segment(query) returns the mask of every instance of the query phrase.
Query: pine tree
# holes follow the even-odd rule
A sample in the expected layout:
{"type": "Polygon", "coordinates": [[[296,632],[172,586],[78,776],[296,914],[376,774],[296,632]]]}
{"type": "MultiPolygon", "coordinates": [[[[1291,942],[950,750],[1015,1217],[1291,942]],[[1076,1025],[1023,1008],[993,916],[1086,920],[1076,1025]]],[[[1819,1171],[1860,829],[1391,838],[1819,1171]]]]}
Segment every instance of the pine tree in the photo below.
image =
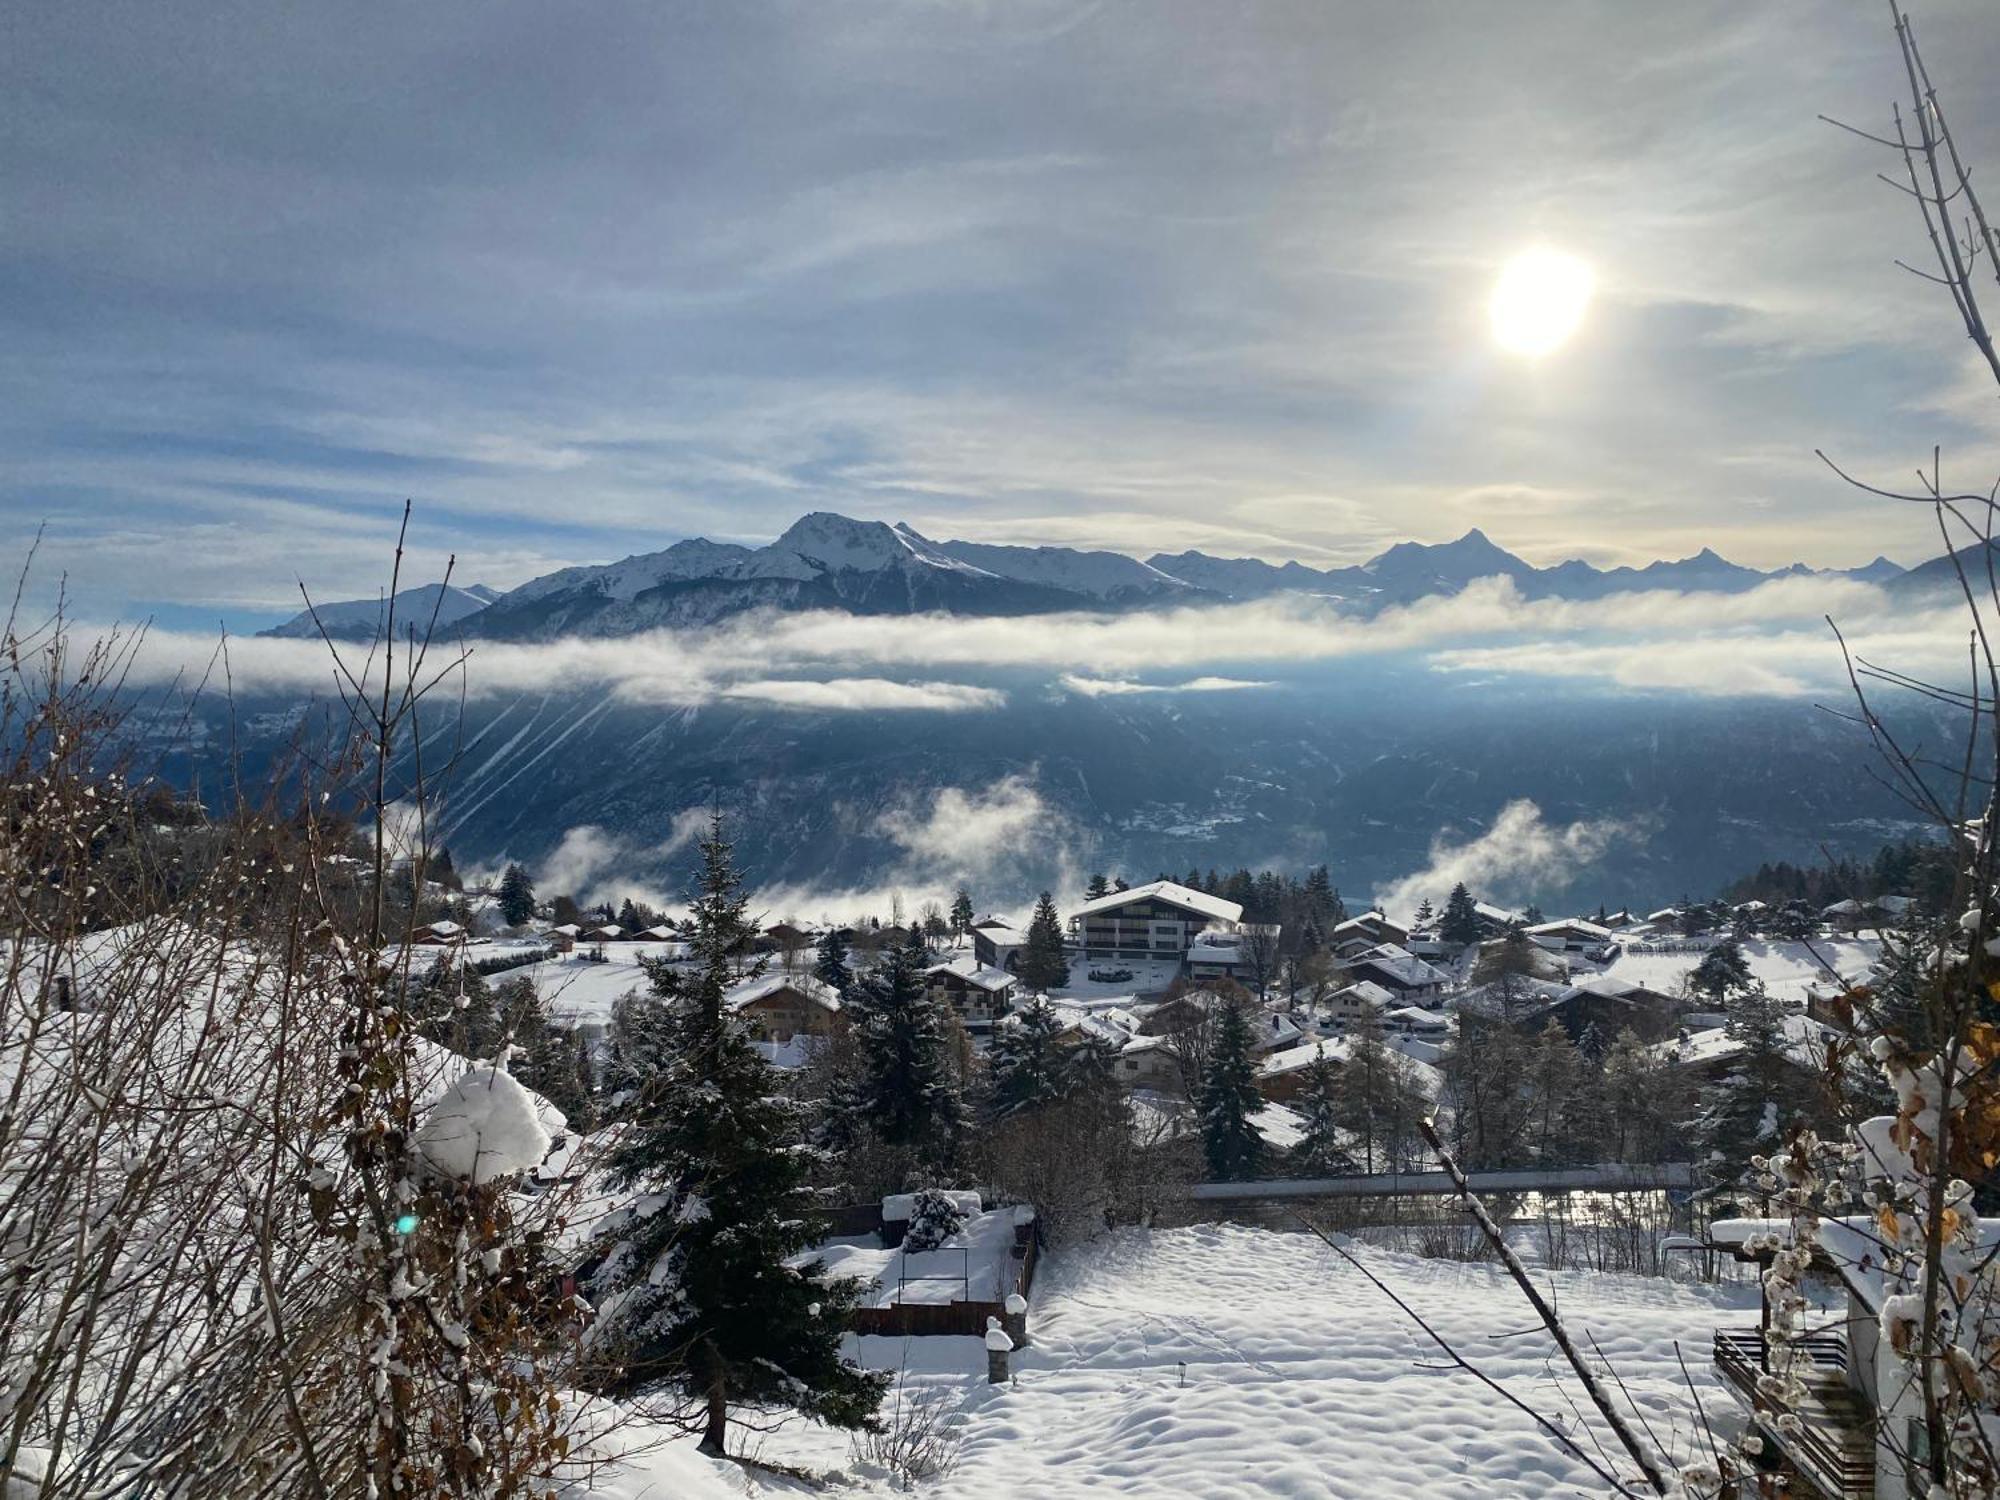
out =
{"type": "Polygon", "coordinates": [[[1263,1109],[1263,1100],[1257,1089],[1250,1027],[1243,1005],[1226,1002],[1219,1017],[1214,1042],[1202,1080],[1199,1113],[1204,1153],[1210,1176],[1216,1180],[1238,1180],[1254,1176],[1262,1164],[1265,1146],[1250,1117],[1263,1109]]]}
{"type": "Polygon", "coordinates": [[[1561,1165],[1568,1146],[1563,1115],[1581,1081],[1583,1071],[1576,1049],[1561,1024],[1552,1017],[1535,1038],[1529,1055],[1526,1083],[1532,1106],[1529,1147],[1538,1160],[1547,1165],[1561,1165]]]}
{"type": "Polygon", "coordinates": [[[1354,1164],[1342,1145],[1338,1072],[1321,1047],[1304,1071],[1303,1090],[1297,1107],[1304,1120],[1302,1136],[1289,1152],[1292,1170],[1309,1177],[1327,1176],[1352,1170],[1354,1164]]]}
{"type": "Polygon", "coordinates": [[[1467,887],[1462,882],[1455,885],[1448,898],[1438,929],[1439,935],[1445,942],[1462,945],[1477,942],[1480,936],[1480,925],[1474,901],[1467,887]]]}
{"type": "Polygon", "coordinates": [[[1016,964],[1017,972],[1022,983],[1031,990],[1043,993],[1068,984],[1069,968],[1064,952],[1060,918],[1050,893],[1045,890],[1039,898],[1016,964]]]}
{"type": "Polygon", "coordinates": [[[1111,892],[1108,877],[1102,873],[1095,873],[1090,877],[1085,894],[1086,901],[1095,900],[1111,892]]]}
{"type": "Polygon", "coordinates": [[[1198,891],[1206,890],[1201,874],[1198,868],[1191,867],[1181,882],[1188,889],[1198,891]]]}
{"type": "Polygon", "coordinates": [[[616,920],[618,925],[629,935],[642,931],[645,925],[631,898],[627,897],[622,902],[616,920]]]}
{"type": "Polygon", "coordinates": [[[1701,1157],[1718,1180],[1733,1180],[1746,1170],[1750,1156],[1780,1138],[1801,1113],[1806,1100],[1802,1081],[1788,1056],[1783,1007],[1755,982],[1733,993],[1727,1003],[1725,1033],[1738,1048],[1724,1070],[1700,1088],[1688,1131],[1701,1157]]]}
{"type": "Polygon", "coordinates": [[[853,983],[853,973],[849,964],[849,948],[843,930],[832,926],[823,936],[818,944],[813,975],[844,999],[853,983]]]}
{"type": "Polygon", "coordinates": [[[867,1131],[885,1144],[912,1150],[920,1161],[941,1169],[954,1160],[968,1124],[955,1064],[954,1025],[942,1001],[933,999],[923,983],[927,955],[916,937],[896,948],[871,972],[855,981],[852,990],[862,1074],[856,1103],[867,1131]]]}
{"type": "Polygon", "coordinates": [[[581,1034],[556,1025],[543,1025],[526,1043],[526,1055],[514,1069],[517,1078],[559,1110],[572,1129],[581,1132],[591,1128],[593,1109],[588,1084],[576,1065],[581,1034]]]}
{"type": "Polygon", "coordinates": [[[1725,1004],[1732,995],[1748,991],[1756,982],[1740,946],[1733,938],[1718,944],[1709,950],[1685,981],[1690,991],[1717,1004],[1725,1004]]]}
{"type": "Polygon", "coordinates": [[[653,1003],[666,1011],[670,1050],[641,1084],[639,1101],[608,1162],[611,1185],[640,1197],[607,1232],[592,1289],[600,1315],[590,1334],[610,1357],[606,1383],[617,1394],[668,1386],[704,1407],[703,1450],[723,1453],[731,1403],[786,1407],[833,1426],[856,1428],[872,1419],[889,1377],[858,1369],[840,1355],[845,1325],[861,1291],[856,1279],[823,1280],[821,1262],[794,1263],[820,1236],[808,1181],[814,1158],[802,1145],[799,1110],[782,1092],[775,1075],[724,1013],[724,995],[737,978],[731,956],[750,932],[744,900],[718,814],[702,846],[703,870],[693,901],[692,971],[653,970],[653,1003]]]}
{"type": "Polygon", "coordinates": [[[1063,1024],[1047,1001],[1037,997],[1008,1024],[999,1029],[993,1044],[991,1063],[992,1088],[991,1109],[997,1118],[1035,1109],[1066,1094],[1065,1050],[1059,1039],[1063,1024]]]}
{"type": "Polygon", "coordinates": [[[511,927],[518,927],[532,920],[535,914],[536,902],[533,886],[525,871],[517,864],[509,864],[504,871],[498,893],[499,907],[503,920],[511,927]]]}
{"type": "Polygon", "coordinates": [[[1436,921],[1436,915],[1431,902],[1426,898],[1420,902],[1413,919],[1413,931],[1428,932],[1436,921]]]}
{"type": "Polygon", "coordinates": [[[970,931],[975,920],[975,913],[972,898],[967,888],[961,887],[956,891],[950,910],[950,920],[953,932],[962,937],[970,931]]]}

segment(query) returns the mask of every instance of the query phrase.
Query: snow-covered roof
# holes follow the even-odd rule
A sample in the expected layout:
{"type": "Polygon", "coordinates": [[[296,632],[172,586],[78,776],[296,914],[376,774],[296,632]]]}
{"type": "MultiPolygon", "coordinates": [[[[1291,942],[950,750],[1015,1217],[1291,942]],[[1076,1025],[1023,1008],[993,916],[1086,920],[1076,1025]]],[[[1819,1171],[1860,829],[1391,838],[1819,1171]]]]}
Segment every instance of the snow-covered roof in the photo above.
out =
{"type": "Polygon", "coordinates": [[[1383,1019],[1403,1026],[1442,1029],[1448,1029],[1449,1019],[1444,1015],[1415,1006],[1403,1006],[1387,1011],[1383,1019]]]}
{"type": "Polygon", "coordinates": [[[1350,961],[1350,968],[1370,968],[1399,980],[1405,986],[1414,987],[1443,985],[1448,978],[1443,972],[1396,945],[1384,944],[1372,949],[1350,961]]]}
{"type": "Polygon", "coordinates": [[[1242,935],[1234,932],[1208,929],[1194,935],[1190,943],[1190,957],[1194,957],[1194,950],[1198,948],[1215,950],[1219,953],[1235,954],[1242,948],[1242,935]]]}
{"type": "Polygon", "coordinates": [[[1123,891],[1115,891],[1081,905],[1074,910],[1072,917],[1082,917],[1114,910],[1123,906],[1146,900],[1155,900],[1222,921],[1235,922],[1241,919],[1243,909],[1240,905],[1170,881],[1155,881],[1123,891]]]}
{"type": "Polygon", "coordinates": [[[1650,923],[1658,923],[1671,921],[1677,919],[1681,914],[1679,908],[1671,906],[1648,913],[1645,920],[1650,923]]]}
{"type": "Polygon", "coordinates": [[[450,920],[440,920],[429,924],[424,930],[439,937],[450,937],[462,934],[465,929],[459,924],[450,920]]]}
{"type": "Polygon", "coordinates": [[[1525,934],[1530,937],[1567,931],[1575,931],[1589,937],[1607,939],[1612,935],[1608,929],[1593,922],[1579,918],[1566,918],[1535,925],[1525,928],[1525,934]]]}
{"type": "Polygon", "coordinates": [[[1824,906],[1821,914],[1827,916],[1859,916],[1865,909],[1859,901],[1849,898],[1824,906]]]}
{"type": "Polygon", "coordinates": [[[1401,931],[1407,930],[1406,924],[1392,922],[1383,912],[1371,909],[1335,925],[1332,930],[1335,935],[1349,931],[1386,925],[1401,931]]]}
{"type": "Polygon", "coordinates": [[[1392,992],[1371,980],[1361,980],[1344,987],[1334,993],[1334,999],[1349,998],[1382,1009],[1393,1006],[1397,996],[1392,992]]]}
{"type": "Polygon", "coordinates": [[[789,990],[829,1011],[837,1011],[840,1007],[839,995],[822,981],[810,975],[795,975],[777,972],[746,981],[729,989],[723,997],[724,1007],[732,1012],[783,991],[789,990]]]}
{"type": "Polygon", "coordinates": [[[1017,984],[1017,977],[1007,971],[982,964],[970,955],[960,955],[948,961],[931,965],[924,971],[927,976],[942,973],[953,974],[982,989],[997,992],[1011,988],[1017,984]]]}
{"type": "Polygon", "coordinates": [[[1346,1061],[1348,1056],[1348,1044],[1344,1038],[1310,1040],[1287,1048],[1269,1053],[1260,1060],[1257,1070],[1260,1077],[1274,1077],[1299,1071],[1312,1065],[1316,1059],[1322,1056],[1330,1063],[1338,1064],[1346,1061]]]}
{"type": "MultiPolygon", "coordinates": [[[[1727,1027],[1715,1027],[1690,1033],[1685,1040],[1671,1038],[1656,1045],[1655,1051],[1669,1061],[1685,1066],[1698,1066],[1728,1059],[1742,1052],[1745,1044],[1728,1033],[1727,1027]]],[[[1824,1062],[1825,1048],[1819,1024],[1803,1014],[1787,1013],[1779,1018],[1786,1057],[1800,1066],[1817,1069],[1824,1062]]]]}
{"type": "Polygon", "coordinates": [[[582,929],[575,923],[565,923],[549,929],[549,935],[554,936],[564,936],[573,938],[582,934],[582,929]]]}
{"type": "Polygon", "coordinates": [[[1477,916],[1484,919],[1508,925],[1518,924],[1523,920],[1522,913],[1479,901],[1474,901],[1474,911],[1477,916]]]}
{"type": "Polygon", "coordinates": [[[671,928],[663,926],[653,926],[645,929],[636,934],[639,939],[649,941],[676,941],[680,940],[680,934],[671,928]]]}

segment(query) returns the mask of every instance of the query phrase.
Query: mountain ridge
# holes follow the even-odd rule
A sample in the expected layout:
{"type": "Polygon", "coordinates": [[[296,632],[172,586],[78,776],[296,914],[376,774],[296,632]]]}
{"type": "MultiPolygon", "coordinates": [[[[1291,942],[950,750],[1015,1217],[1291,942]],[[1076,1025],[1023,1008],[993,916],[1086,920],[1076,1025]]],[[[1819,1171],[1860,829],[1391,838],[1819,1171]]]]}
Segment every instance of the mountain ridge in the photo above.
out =
{"type": "MultiPolygon", "coordinates": [[[[1448,542],[1397,541],[1363,564],[1320,569],[1300,562],[1220,557],[1193,549],[1141,558],[1114,551],[930,539],[909,525],[810,511],[763,548],[691,537],[654,552],[556,570],[503,593],[477,586],[445,588],[438,620],[467,634],[498,639],[547,639],[562,635],[619,636],[653,628],[698,626],[753,609],[831,609],[860,614],[943,613],[1001,615],[1220,603],[1291,593],[1313,594],[1362,613],[1458,592],[1481,578],[1506,577],[1527,597],[1585,600],[1650,589],[1738,593],[1780,577],[1843,577],[1908,589],[1936,578],[1936,562],[1907,571],[1884,557],[1852,569],[1813,569],[1798,563],[1767,571],[1732,563],[1707,546],[1688,558],[1601,569],[1578,558],[1539,568],[1495,543],[1477,526],[1448,542]]],[[[345,634],[365,634],[380,617],[380,600],[357,600],[319,606],[320,620],[336,619],[345,634]]],[[[398,614],[425,617],[441,586],[432,584],[398,594],[398,614]]],[[[319,633],[309,613],[262,632],[269,637],[311,638],[319,633]]]]}

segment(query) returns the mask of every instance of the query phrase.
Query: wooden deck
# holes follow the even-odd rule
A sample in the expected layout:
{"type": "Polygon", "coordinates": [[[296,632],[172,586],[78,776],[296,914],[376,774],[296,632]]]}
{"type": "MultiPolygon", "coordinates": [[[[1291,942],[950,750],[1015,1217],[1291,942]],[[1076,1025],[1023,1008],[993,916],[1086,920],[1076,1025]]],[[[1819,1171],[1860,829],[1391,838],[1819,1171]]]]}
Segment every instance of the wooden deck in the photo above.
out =
{"type": "Polygon", "coordinates": [[[1872,1500],[1874,1490],[1875,1439],[1873,1411],[1848,1382],[1845,1340],[1837,1334],[1813,1334],[1800,1339],[1796,1345],[1811,1361],[1804,1378],[1808,1396],[1796,1411],[1803,1425],[1798,1436],[1782,1436],[1770,1425],[1769,1403],[1757,1392],[1756,1381],[1766,1368],[1766,1345],[1762,1330],[1717,1330],[1714,1347],[1715,1366],[1728,1385],[1759,1417],[1760,1430],[1802,1480],[1827,1500],[1872,1500]]]}

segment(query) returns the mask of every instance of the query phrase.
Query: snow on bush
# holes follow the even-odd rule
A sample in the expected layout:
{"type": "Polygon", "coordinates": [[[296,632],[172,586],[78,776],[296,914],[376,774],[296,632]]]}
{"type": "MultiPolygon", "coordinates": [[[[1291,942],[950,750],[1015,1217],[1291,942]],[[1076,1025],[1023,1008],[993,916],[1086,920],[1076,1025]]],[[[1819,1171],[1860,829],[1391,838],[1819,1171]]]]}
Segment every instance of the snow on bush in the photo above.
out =
{"type": "Polygon", "coordinates": [[[953,1195],[934,1189],[923,1189],[916,1192],[903,1245],[904,1251],[920,1253],[937,1249],[964,1226],[967,1215],[961,1199],[965,1195],[953,1195]]]}
{"type": "Polygon", "coordinates": [[[533,1169],[544,1159],[551,1145],[551,1136],[543,1126],[535,1097],[505,1071],[493,1066],[473,1067],[439,1097],[416,1136],[416,1145],[426,1162],[443,1175],[465,1179],[480,1185],[533,1169]]]}

